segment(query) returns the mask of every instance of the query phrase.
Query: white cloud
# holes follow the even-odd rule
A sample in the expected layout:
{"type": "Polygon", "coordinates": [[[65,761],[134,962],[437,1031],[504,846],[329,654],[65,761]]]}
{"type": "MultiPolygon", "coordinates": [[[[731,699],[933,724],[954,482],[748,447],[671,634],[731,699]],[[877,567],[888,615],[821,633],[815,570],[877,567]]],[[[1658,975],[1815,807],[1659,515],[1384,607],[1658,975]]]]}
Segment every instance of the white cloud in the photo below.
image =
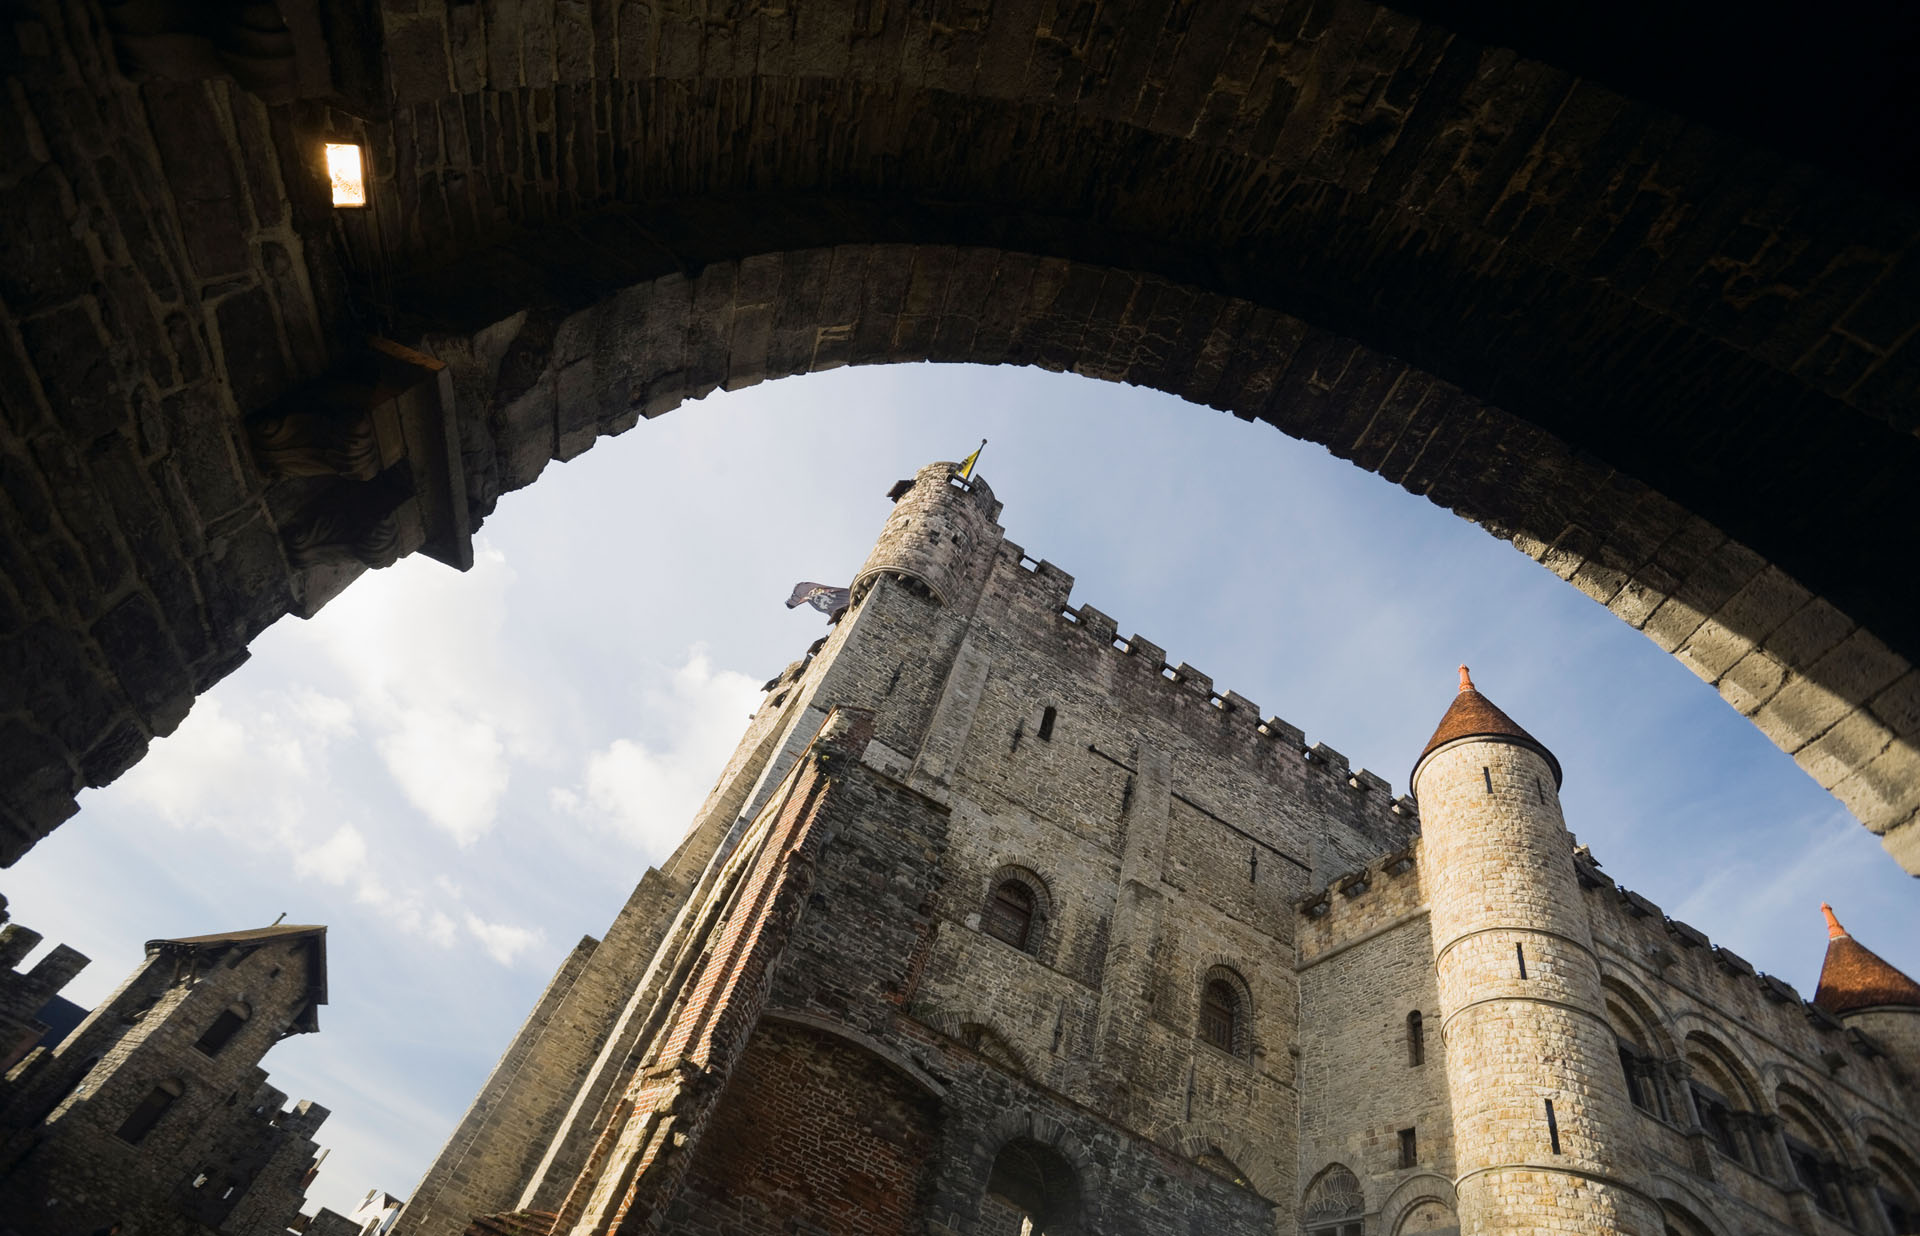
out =
{"type": "Polygon", "coordinates": [[[495,961],[504,966],[511,966],[519,955],[536,946],[544,940],[544,932],[538,929],[490,922],[468,911],[465,917],[466,927],[495,961]]]}
{"type": "Polygon", "coordinates": [[[335,885],[343,884],[365,867],[367,855],[366,843],[357,829],[343,824],[328,840],[312,848],[295,854],[295,872],[303,878],[316,878],[335,885]]]}
{"type": "Polygon", "coordinates": [[[464,847],[472,844],[490,829],[511,777],[503,743],[494,727],[484,720],[462,717],[449,711],[408,708],[399,711],[396,726],[376,742],[388,770],[410,803],[464,847]]]}
{"type": "Polygon", "coordinates": [[[352,699],[306,703],[320,724],[356,724],[366,732],[407,802],[465,847],[490,832],[511,782],[513,761],[549,762],[555,759],[542,693],[503,636],[516,575],[503,554],[481,542],[473,569],[461,575],[424,559],[408,560],[351,588],[302,629],[299,636],[335,666],[352,699]]]}
{"type": "Polygon", "coordinates": [[[671,742],[659,750],[625,737],[588,756],[583,793],[559,788],[549,799],[559,809],[581,811],[583,805],[651,857],[661,855],[680,839],[738,742],[744,720],[758,704],[759,684],[742,673],[714,669],[704,650],[696,646],[672,676],[666,691],[648,691],[645,702],[649,711],[674,719],[671,742]]]}

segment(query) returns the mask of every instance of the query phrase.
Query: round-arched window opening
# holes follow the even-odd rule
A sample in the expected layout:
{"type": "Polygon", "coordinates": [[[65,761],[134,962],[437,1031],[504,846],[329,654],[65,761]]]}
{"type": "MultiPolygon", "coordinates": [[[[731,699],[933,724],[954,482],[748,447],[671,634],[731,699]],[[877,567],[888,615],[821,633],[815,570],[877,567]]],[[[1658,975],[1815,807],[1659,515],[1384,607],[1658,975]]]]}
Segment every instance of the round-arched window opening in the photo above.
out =
{"type": "Polygon", "coordinates": [[[1230,983],[1222,979],[1215,979],[1208,982],[1203,994],[1200,1023],[1201,1039],[1224,1052],[1236,1055],[1239,1041],[1242,1012],[1239,994],[1230,983]]]}
{"type": "Polygon", "coordinates": [[[1080,1236],[1084,1229],[1079,1181],[1072,1164],[1054,1148],[1028,1138],[1014,1139],[1000,1150],[991,1169],[983,1212],[987,1230],[1018,1232],[1025,1236],[1080,1236]]]}
{"type": "Polygon", "coordinates": [[[1029,950],[1035,913],[1036,899],[1032,890],[1019,880],[1005,880],[996,887],[986,909],[983,925],[987,933],[1023,951],[1029,950]]]}

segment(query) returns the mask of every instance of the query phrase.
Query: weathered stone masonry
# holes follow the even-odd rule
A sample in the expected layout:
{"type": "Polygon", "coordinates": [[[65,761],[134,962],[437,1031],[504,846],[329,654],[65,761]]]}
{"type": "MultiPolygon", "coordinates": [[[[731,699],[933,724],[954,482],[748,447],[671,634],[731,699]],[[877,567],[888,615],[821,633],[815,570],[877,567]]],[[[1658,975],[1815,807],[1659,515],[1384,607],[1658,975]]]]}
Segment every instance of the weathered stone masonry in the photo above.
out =
{"type": "MultiPolygon", "coordinates": [[[[1920,700],[1911,573],[1883,569],[1913,552],[1913,213],[1907,204],[1830,175],[1804,130],[1783,156],[1709,130],[1696,118],[1740,114],[1741,88],[1679,82],[1670,113],[1543,61],[1457,36],[1438,0],[1418,19],[1367,3],[923,7],[824,3],[738,13],[570,0],[281,5],[286,55],[226,72],[215,55],[169,59],[114,6],[39,2],[13,23],[0,127],[0,186],[13,204],[0,286],[0,855],[10,862],[140,755],[285,612],[311,613],[361,571],[421,539],[372,527],[396,493],[263,467],[250,432],[292,408],[347,422],[371,332],[445,361],[457,465],[434,492],[468,495],[470,524],[545,467],[704,391],[850,363],[921,360],[1032,364],[1153,386],[1307,438],[1485,525],[1607,605],[1706,679],[1915,867],[1920,700]],[[373,182],[367,211],[327,207],[321,141],[364,142],[373,182]]],[[[1804,101],[1850,120],[1843,90],[1804,101]]]]}
{"type": "Polygon", "coordinates": [[[512,1205],[473,1227],[478,1233],[743,1232],[1241,1232],[1616,1231],[1652,1236],[1736,1206],[1739,1231],[1825,1236],[1830,1207],[1883,1236],[1920,1184],[1905,1037],[1920,1007],[1864,1007],[1843,1024],[1604,877],[1559,817],[1557,761],[1474,690],[1463,691],[1414,773],[1422,805],[1213,680],[1086,604],[1071,604],[1072,577],[1005,540],[991,489],[936,463],[903,483],[841,621],[780,676],[667,870],[648,874],[615,932],[644,904],[661,931],[622,1008],[605,1001],[584,1037],[608,1043],[594,1062],[533,1032],[580,968],[570,960],[400,1220],[401,1236],[455,1236],[463,1205],[512,1205]],[[1777,1122],[1781,1148],[1743,1162],[1710,1101],[1662,1088],[1690,1074],[1706,1096],[1735,1091],[1714,1060],[1745,1058],[1739,1120],[1777,1122]],[[673,909],[642,895],[671,881],[689,891],[673,909]],[[1657,926],[1668,952],[1629,938],[1640,921],[1657,926]],[[559,1129],[551,1091],[578,1089],[559,1129]]]}

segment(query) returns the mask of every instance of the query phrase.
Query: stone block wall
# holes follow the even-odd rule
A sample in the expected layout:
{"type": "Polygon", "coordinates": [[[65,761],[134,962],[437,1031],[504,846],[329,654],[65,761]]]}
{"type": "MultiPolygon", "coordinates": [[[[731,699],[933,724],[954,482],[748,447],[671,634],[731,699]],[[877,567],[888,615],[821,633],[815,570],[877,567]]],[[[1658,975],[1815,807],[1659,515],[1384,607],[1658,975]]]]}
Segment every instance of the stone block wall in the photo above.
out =
{"type": "MultiPolygon", "coordinates": [[[[1647,1153],[1649,1179],[1662,1198],[1693,1213],[1739,1213],[1764,1230],[1842,1231],[1836,1220],[1816,1207],[1785,1154],[1784,1135],[1805,1141],[1842,1168],[1854,1230],[1883,1231],[1875,1189],[1912,1196],[1920,1187],[1914,1175],[1920,1128],[1914,1078],[1866,1026],[1834,1019],[1805,1003],[1791,985],[1756,970],[1746,961],[1583,860],[1581,904],[1591,924],[1613,1031],[1649,1057],[1649,1081],[1627,1119],[1647,1153]],[[1719,1095],[1731,1110],[1732,1145],[1724,1146],[1707,1133],[1690,1088],[1698,1084],[1719,1095]]],[[[1819,930],[1818,914],[1808,913],[1808,931],[1819,930]]]]}
{"type": "Polygon", "coordinates": [[[1427,895],[1453,1127],[1462,1232],[1497,1232],[1531,1224],[1604,1232],[1643,1233],[1658,1219],[1633,1127],[1625,1076],[1605,1013],[1598,966],[1576,880],[1570,839],[1559,811],[1557,771],[1532,748],[1504,740],[1465,738],[1437,748],[1424,757],[1415,775],[1423,825],[1421,869],[1427,895]]]}
{"type": "Polygon", "coordinates": [[[309,1016],[314,989],[309,939],[271,940],[210,950],[156,949],[113,995],[52,1051],[37,1051],[8,1075],[0,1111],[0,1208],[10,1212],[23,1236],[49,1236],[120,1219],[153,1233],[191,1233],[234,1216],[249,1228],[284,1226],[301,1207],[307,1169],[317,1153],[312,1136],[329,1113],[310,1101],[283,1112],[284,1095],[267,1085],[258,1061],[274,1043],[309,1016]],[[119,1136],[127,1119],[159,1089],[175,1095],[149,1131],[133,1142],[119,1136]],[[195,1046],[222,1013],[238,1004],[251,1012],[224,1045],[210,1055],[195,1046]]]}
{"type": "Polygon", "coordinates": [[[1342,1166],[1359,1182],[1362,1200],[1351,1215],[1379,1233],[1435,1230],[1455,1225],[1452,1115],[1446,1081],[1447,1053],[1416,846],[1376,862],[1335,888],[1307,895],[1299,928],[1300,1029],[1297,1044],[1300,1080],[1299,1181],[1306,1183],[1342,1166]],[[1420,1012],[1420,1061],[1414,1063],[1407,1015],[1420,1012]],[[1414,1163],[1402,1163],[1401,1130],[1414,1131],[1414,1163]]]}

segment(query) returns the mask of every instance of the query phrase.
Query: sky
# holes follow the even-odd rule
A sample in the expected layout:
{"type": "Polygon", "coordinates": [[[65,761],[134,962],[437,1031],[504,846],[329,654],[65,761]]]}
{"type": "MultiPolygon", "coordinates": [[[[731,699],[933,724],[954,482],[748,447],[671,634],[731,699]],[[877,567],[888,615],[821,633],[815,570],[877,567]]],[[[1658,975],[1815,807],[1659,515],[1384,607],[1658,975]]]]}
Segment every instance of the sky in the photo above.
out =
{"type": "Polygon", "coordinates": [[[760,687],[825,631],[822,615],[782,604],[796,580],[849,583],[888,514],[887,489],[928,461],[960,458],[987,437],[979,471],[1002,501],[1008,538],[1077,577],[1073,596],[1286,720],[1405,790],[1407,771],[1450,701],[1464,660],[1481,690],[1558,754],[1567,822],[1614,878],[1811,996],[1826,943],[1819,902],[1830,899],[1857,940],[1920,975],[1920,890],[1843,808],[1687,670],[1603,608],[1479,528],[1311,446],[1155,392],[1033,370],[912,365],[843,369],[710,396],[599,445],[502,501],[476,537],[476,565],[464,575],[420,556],[363,577],[312,620],[286,619],[257,639],[249,662],[203,697],[177,732],[0,877],[15,920],[94,958],[65,995],[91,1007],[141,960],[143,941],[287,922],[328,924],[330,998],[317,1033],[284,1040],[263,1061],[276,1088],[331,1109],[319,1140],[332,1151],[308,1196],[344,1213],[371,1187],[408,1196],[562,958],[582,936],[601,934],[645,869],[671,851],[758,703],[760,687]]]}

